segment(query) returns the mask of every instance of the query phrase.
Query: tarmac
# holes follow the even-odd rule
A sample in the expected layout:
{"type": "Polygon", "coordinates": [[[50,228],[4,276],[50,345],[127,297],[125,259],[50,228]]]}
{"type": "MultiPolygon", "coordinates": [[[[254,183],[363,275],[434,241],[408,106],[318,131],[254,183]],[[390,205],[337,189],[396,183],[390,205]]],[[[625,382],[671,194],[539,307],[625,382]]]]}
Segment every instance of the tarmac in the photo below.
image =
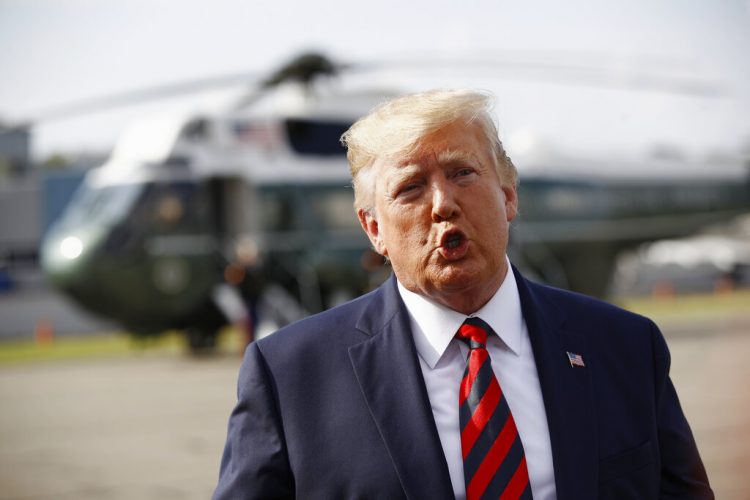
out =
{"type": "Polygon", "coordinates": [[[216,483],[228,416],[234,403],[239,356],[226,356],[200,360],[170,356],[144,356],[124,359],[0,366],[0,500],[54,500],[208,499],[216,483]]]}
{"type": "Polygon", "coordinates": [[[750,500],[750,402],[750,306],[744,320],[714,328],[705,324],[704,335],[667,335],[672,357],[671,375],[700,451],[717,499],[736,500],[750,500]]]}
{"type": "MultiPolygon", "coordinates": [[[[200,358],[143,352],[117,358],[69,360],[0,365],[0,500],[53,500],[208,499],[216,483],[228,416],[234,403],[237,372],[241,361],[239,353],[200,358]]],[[[750,500],[750,390],[750,306],[747,312],[730,318],[684,322],[676,326],[662,325],[672,353],[672,377],[693,430],[718,499],[750,500]]]]}

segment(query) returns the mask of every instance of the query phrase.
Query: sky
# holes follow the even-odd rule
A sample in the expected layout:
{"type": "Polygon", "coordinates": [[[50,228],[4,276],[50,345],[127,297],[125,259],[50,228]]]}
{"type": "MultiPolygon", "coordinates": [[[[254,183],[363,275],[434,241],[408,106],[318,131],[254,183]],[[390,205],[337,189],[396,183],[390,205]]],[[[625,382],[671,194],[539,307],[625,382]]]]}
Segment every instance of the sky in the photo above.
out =
{"type": "MultiPolygon", "coordinates": [[[[498,95],[496,107],[502,132],[517,149],[540,144],[574,153],[644,155],[659,145],[674,148],[695,159],[717,152],[737,153],[750,142],[750,0],[547,0],[509,1],[385,0],[363,3],[339,0],[254,2],[233,0],[189,1],[145,0],[0,0],[0,120],[9,122],[37,116],[46,109],[83,99],[169,83],[242,72],[268,72],[295,54],[315,48],[341,61],[363,62],[404,57],[489,54],[558,64],[595,66],[609,74],[660,76],[701,84],[713,90],[710,96],[609,84],[596,85],[549,71],[541,75],[517,67],[508,69],[495,83],[480,82],[498,95]]],[[[169,105],[154,103],[43,124],[35,128],[33,151],[38,158],[59,151],[105,150],[111,148],[123,126],[134,117],[169,105]]],[[[185,98],[181,105],[215,105],[208,95],[185,98]]],[[[443,83],[423,76],[418,86],[429,88],[443,83]]],[[[471,86],[472,75],[462,75],[471,86]]]]}

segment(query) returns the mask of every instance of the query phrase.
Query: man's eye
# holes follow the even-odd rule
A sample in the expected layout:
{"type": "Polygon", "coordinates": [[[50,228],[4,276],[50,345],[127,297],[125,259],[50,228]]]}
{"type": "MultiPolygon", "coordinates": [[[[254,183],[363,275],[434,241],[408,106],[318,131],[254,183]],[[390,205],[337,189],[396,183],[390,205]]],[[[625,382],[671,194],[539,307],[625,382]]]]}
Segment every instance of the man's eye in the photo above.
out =
{"type": "Polygon", "coordinates": [[[399,190],[399,194],[405,194],[413,191],[415,190],[420,186],[417,184],[409,184],[404,186],[399,190]]]}
{"type": "Polygon", "coordinates": [[[464,168],[459,170],[455,173],[456,177],[464,177],[470,175],[474,172],[474,170],[470,168],[464,168]]]}
{"type": "Polygon", "coordinates": [[[417,193],[421,185],[418,183],[410,183],[402,186],[397,190],[396,197],[410,197],[417,193]]]}

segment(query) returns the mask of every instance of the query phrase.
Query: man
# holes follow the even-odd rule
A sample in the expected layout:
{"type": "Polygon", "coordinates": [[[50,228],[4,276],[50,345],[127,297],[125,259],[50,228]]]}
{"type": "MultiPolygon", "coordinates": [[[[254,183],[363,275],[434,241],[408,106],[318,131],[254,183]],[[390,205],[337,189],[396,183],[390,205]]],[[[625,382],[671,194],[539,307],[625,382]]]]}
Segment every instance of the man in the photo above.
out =
{"type": "Polygon", "coordinates": [[[353,176],[357,215],[375,250],[390,260],[394,275],[377,290],[351,302],[292,325],[248,347],[238,382],[238,403],[231,417],[216,498],[379,498],[390,499],[497,498],[576,499],[625,498],[713,498],[699,454],[668,375],[669,355],[663,337],[651,321],[587,297],[530,283],[511,267],[506,255],[509,225],[518,212],[516,171],[498,139],[485,94],[462,90],[429,92],[397,98],[377,108],[343,135],[353,176]]]}

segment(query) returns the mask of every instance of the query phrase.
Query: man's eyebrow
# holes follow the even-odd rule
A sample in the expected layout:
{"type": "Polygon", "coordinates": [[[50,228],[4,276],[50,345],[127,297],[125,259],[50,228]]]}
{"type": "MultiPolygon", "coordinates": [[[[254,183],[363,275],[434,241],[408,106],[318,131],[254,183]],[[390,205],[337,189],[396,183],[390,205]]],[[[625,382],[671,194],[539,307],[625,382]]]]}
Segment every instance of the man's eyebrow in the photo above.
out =
{"type": "Polygon", "coordinates": [[[386,178],[386,185],[389,187],[405,182],[412,176],[416,174],[420,171],[419,165],[414,162],[408,162],[403,164],[394,166],[396,167],[386,178]]]}
{"type": "Polygon", "coordinates": [[[440,152],[437,159],[440,164],[463,163],[470,163],[476,160],[475,159],[474,155],[465,151],[457,150],[446,150],[440,152]]]}
{"type": "Polygon", "coordinates": [[[402,175],[400,176],[408,175],[412,173],[417,172],[420,168],[419,162],[414,161],[411,161],[395,165],[395,169],[396,175],[402,175]]]}
{"type": "MultiPolygon", "coordinates": [[[[475,163],[479,161],[473,153],[461,150],[448,149],[438,152],[437,155],[432,154],[440,165],[447,165],[459,163],[475,163]]],[[[419,170],[420,169],[421,157],[412,158],[399,164],[394,165],[397,171],[402,175],[408,175],[419,170]]]]}

